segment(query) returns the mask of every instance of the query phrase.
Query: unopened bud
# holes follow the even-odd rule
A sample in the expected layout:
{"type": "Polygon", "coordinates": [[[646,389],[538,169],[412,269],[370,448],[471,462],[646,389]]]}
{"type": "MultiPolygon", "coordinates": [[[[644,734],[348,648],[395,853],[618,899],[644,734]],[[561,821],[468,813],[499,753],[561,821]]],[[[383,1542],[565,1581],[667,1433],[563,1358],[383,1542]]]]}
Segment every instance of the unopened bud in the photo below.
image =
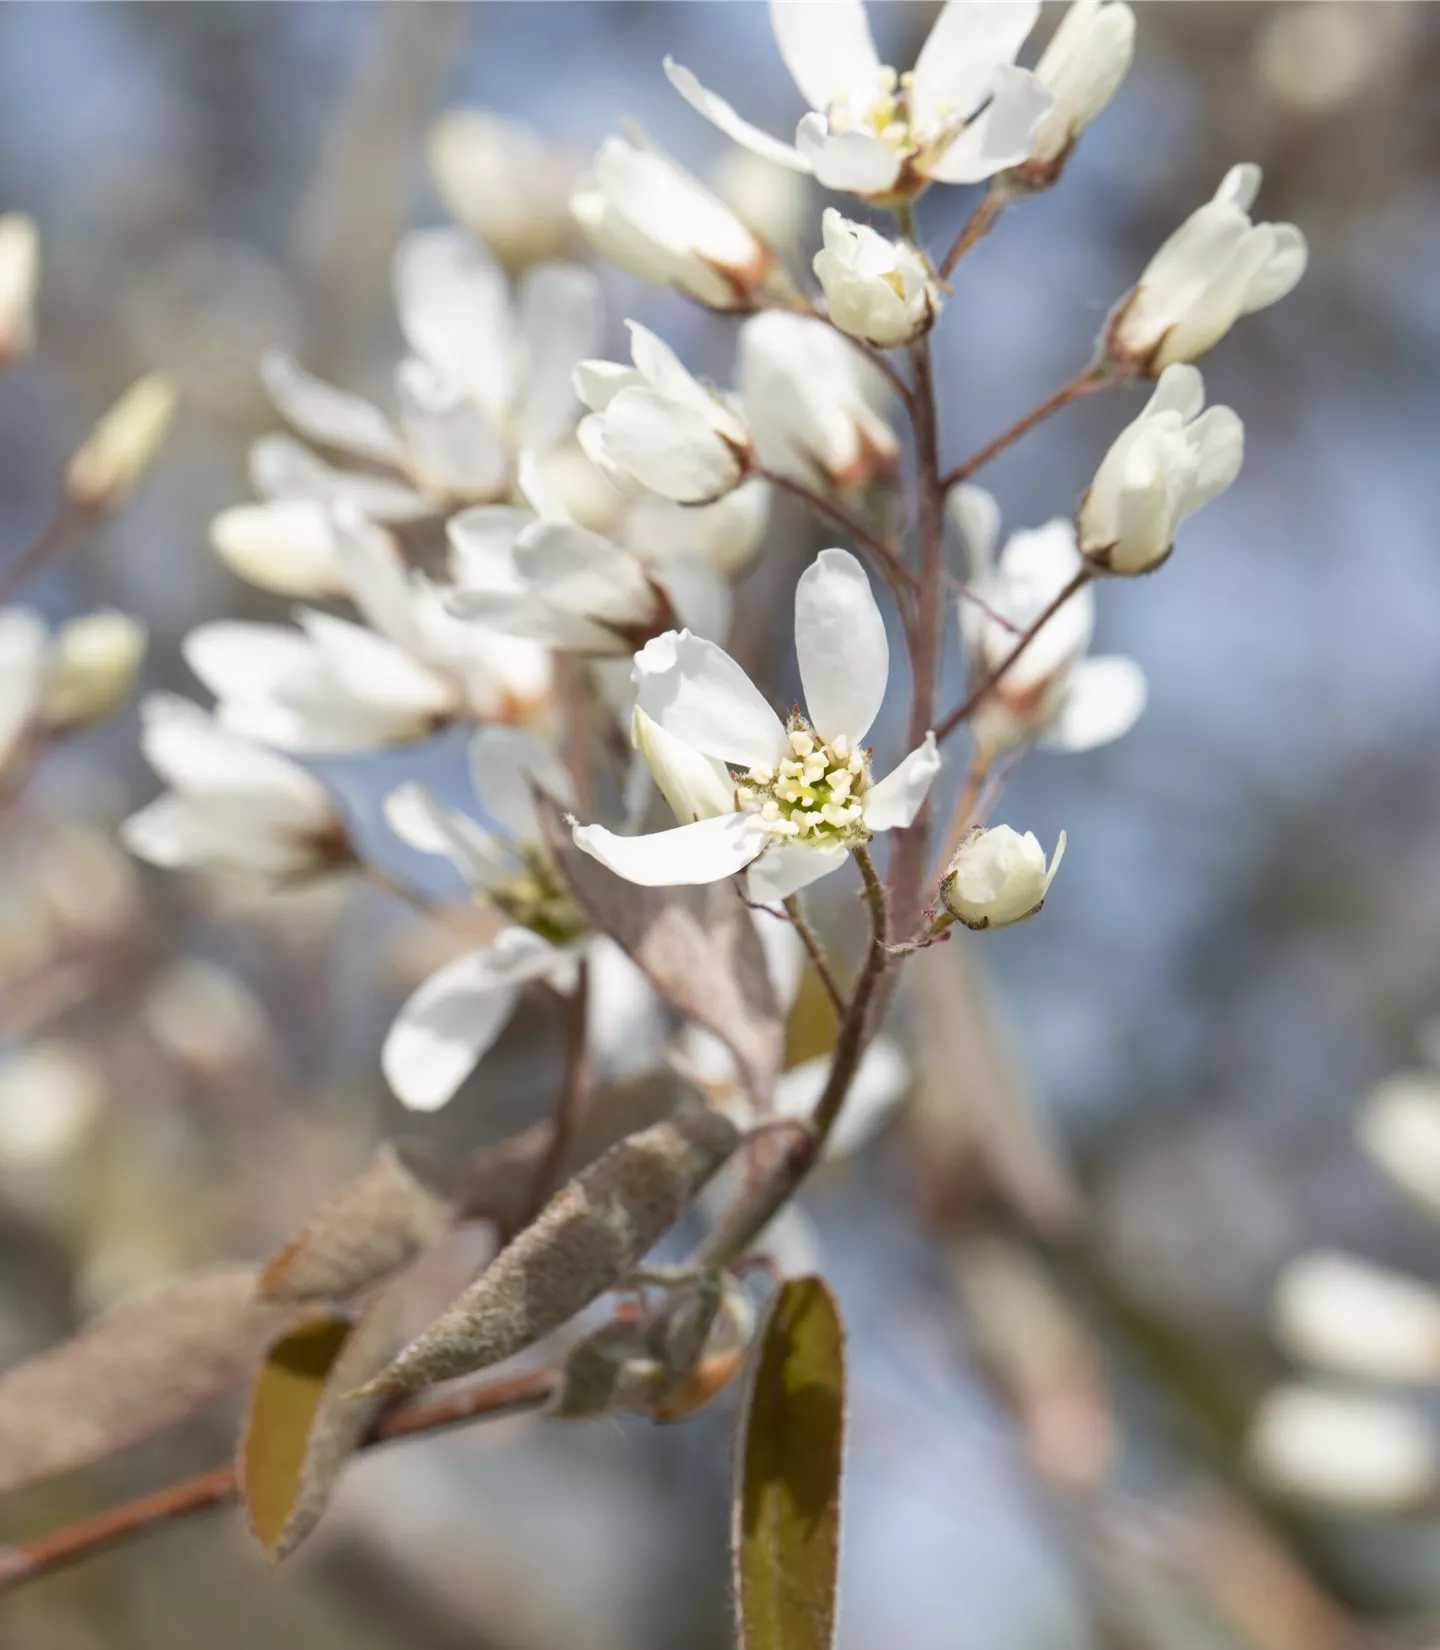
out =
{"type": "Polygon", "coordinates": [[[52,728],[72,728],[102,721],[121,708],[129,696],[146,652],[147,634],[142,624],[120,611],[104,610],[65,623],[54,636],[52,672],[40,707],[43,720],[52,728]]]}
{"type": "Polygon", "coordinates": [[[1374,1513],[1410,1510],[1427,1503],[1440,1486],[1440,1457],[1433,1432],[1420,1416],[1392,1402],[1303,1385],[1291,1385],[1272,1392],[1259,1410],[1250,1442],[1251,1460],[1263,1479],[1281,1492],[1345,1511],[1374,1513]]]}
{"type": "Polygon", "coordinates": [[[66,475],[66,489],[74,503],[87,510],[102,510],[116,507],[127,499],[157,455],[173,420],[177,398],[173,380],[165,373],[153,373],[138,379],[100,420],[71,459],[66,475]]]}
{"type": "Polygon", "coordinates": [[[886,349],[908,343],[934,325],[937,304],[929,285],[925,265],[914,248],[902,241],[891,242],[868,226],[850,221],[832,207],[823,214],[824,245],[812,263],[825,294],[832,323],[852,337],[886,349]]]}
{"type": "Polygon", "coordinates": [[[972,929],[1003,927],[1023,920],[1039,912],[1065,851],[1067,835],[1062,831],[1048,866],[1042,846],[1032,832],[1022,835],[1006,824],[989,829],[977,829],[961,844],[940,883],[941,898],[950,914],[972,929]]]}
{"type": "MultiPolygon", "coordinates": [[[[735,785],[724,765],[668,732],[638,707],[633,711],[631,737],[633,746],[644,756],[657,786],[681,825],[735,811],[735,785]]],[[[647,645],[646,655],[671,638],[663,637],[647,645]]]]}
{"type": "Polygon", "coordinates": [[[39,271],[39,241],[35,221],[25,213],[0,214],[0,366],[9,366],[29,353],[34,341],[34,311],[39,271]]]}

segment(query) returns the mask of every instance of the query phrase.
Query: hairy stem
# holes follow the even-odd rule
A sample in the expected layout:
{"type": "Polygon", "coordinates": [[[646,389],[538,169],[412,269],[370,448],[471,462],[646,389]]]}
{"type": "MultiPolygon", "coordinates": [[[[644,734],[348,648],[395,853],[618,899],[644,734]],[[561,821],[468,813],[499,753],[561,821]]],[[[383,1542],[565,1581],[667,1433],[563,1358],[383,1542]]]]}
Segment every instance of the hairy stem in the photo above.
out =
{"type": "Polygon", "coordinates": [[[968,479],[1056,412],[1078,399],[1106,388],[1123,380],[1108,365],[1092,363],[1058,389],[1049,397],[944,476],[941,485],[945,491],[968,479]]]}

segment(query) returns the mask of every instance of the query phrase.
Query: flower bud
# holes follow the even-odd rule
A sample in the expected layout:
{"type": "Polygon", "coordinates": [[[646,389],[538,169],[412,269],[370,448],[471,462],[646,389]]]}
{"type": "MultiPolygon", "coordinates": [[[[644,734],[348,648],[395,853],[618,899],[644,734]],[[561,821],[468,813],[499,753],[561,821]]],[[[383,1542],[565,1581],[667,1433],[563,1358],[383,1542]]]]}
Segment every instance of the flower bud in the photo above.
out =
{"type": "Polygon", "coordinates": [[[1277,1338],[1294,1357],[1332,1372],[1372,1380],[1426,1383],[1440,1379],[1440,1295],[1417,1281],[1337,1252],[1304,1255],[1287,1267],[1276,1287],[1274,1308],[1277,1338]]]}
{"type": "MultiPolygon", "coordinates": [[[[735,808],[735,786],[724,764],[705,755],[683,740],[665,730],[638,707],[633,712],[631,734],[633,746],[644,756],[657,786],[680,825],[733,812],[735,808]]],[[[653,640],[645,651],[655,648],[653,640]]]]}
{"type": "Polygon", "coordinates": [[[1269,306],[1290,292],[1304,274],[1309,250],[1303,233],[1293,224],[1252,224],[1248,210],[1259,190],[1262,174],[1256,165],[1233,166],[1211,201],[1191,215],[1153,257],[1136,286],[1111,316],[1104,345],[1112,359],[1156,375],[1172,363],[1194,360],[1220,340],[1240,316],[1269,306]]]}
{"type": "Polygon", "coordinates": [[[1409,1195],[1432,1212],[1440,1214],[1440,1075],[1430,1072],[1396,1073],[1378,1086],[1365,1102],[1357,1126],[1358,1141],[1370,1157],[1409,1195]]]}
{"type": "Polygon", "coordinates": [[[1040,125],[1029,160],[1018,171],[1023,180],[1036,184],[1053,182],[1082,132],[1107,107],[1132,63],[1134,51],[1135,14],[1122,0],[1073,0],[1036,66],[1035,75],[1050,91],[1055,101],[1040,125]]]}
{"type": "Polygon", "coordinates": [[[1112,574],[1131,575],[1149,571],[1168,558],[1178,526],[1191,513],[1229,487],[1240,471],[1244,452],[1244,431],[1240,418],[1228,407],[1214,407],[1202,413],[1205,386],[1198,370],[1188,365],[1167,366],[1146,408],[1113,442],[1081,504],[1078,519],[1079,548],[1092,565],[1112,574]]]}
{"type": "Polygon", "coordinates": [[[234,574],[252,585],[280,594],[311,599],[348,593],[348,587],[334,542],[334,532],[324,506],[313,500],[296,498],[235,506],[219,512],[211,522],[209,537],[212,549],[234,574]]]}
{"type": "Polygon", "coordinates": [[[34,340],[34,310],[39,270],[39,245],[36,223],[29,215],[17,212],[0,215],[0,366],[9,366],[29,353],[34,340]]]}
{"type": "Polygon", "coordinates": [[[101,721],[117,711],[128,699],[146,651],[147,633],[139,622],[119,611],[103,610],[68,622],[57,631],[52,644],[51,672],[40,707],[43,720],[53,728],[78,727],[101,721]]]}
{"type": "Polygon", "coordinates": [[[66,489],[74,503],[87,510],[105,510],[125,502],[156,456],[170,428],[176,406],[176,393],[173,381],[166,373],[153,373],[138,379],[99,421],[72,458],[66,473],[66,489]]]}
{"type": "Polygon", "coordinates": [[[457,108],[441,114],[429,136],[429,163],[439,193],[451,215],[485,243],[507,270],[519,272],[542,260],[562,254],[574,231],[568,200],[577,167],[571,154],[553,148],[529,128],[481,109],[457,108]]]}
{"type": "Polygon", "coordinates": [[[1371,1513],[1404,1511],[1427,1503],[1440,1486],[1440,1457],[1432,1430],[1420,1416],[1392,1402],[1298,1384],[1280,1388],[1267,1397],[1257,1416],[1250,1442],[1251,1460],[1263,1480],[1286,1493],[1344,1511],[1371,1513]]]}
{"type": "Polygon", "coordinates": [[[1043,849],[1033,833],[1020,834],[1006,824],[989,829],[976,829],[960,846],[940,882],[941,897],[949,914],[975,930],[1011,925],[1039,912],[1065,852],[1066,834],[1061,832],[1048,868],[1043,849]]]}
{"type": "Polygon", "coordinates": [[[848,335],[885,349],[909,343],[933,324],[937,307],[929,286],[925,265],[913,247],[902,241],[891,242],[866,225],[854,223],[830,207],[822,216],[824,246],[812,263],[826,297],[831,321],[848,335]]]}

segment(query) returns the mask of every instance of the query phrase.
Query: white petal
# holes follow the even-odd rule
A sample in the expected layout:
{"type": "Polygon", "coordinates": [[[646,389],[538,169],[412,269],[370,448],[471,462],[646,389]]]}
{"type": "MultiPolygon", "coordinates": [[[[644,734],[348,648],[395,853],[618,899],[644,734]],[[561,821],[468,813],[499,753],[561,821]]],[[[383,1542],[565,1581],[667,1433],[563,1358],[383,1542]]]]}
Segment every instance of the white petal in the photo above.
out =
{"type": "Polygon", "coordinates": [[[827,743],[843,737],[853,748],[862,742],[883,702],[888,678],[888,646],[884,623],[864,569],[856,557],[839,548],[822,550],[798,581],[795,599],[795,644],[810,722],[827,743]]]}
{"type": "Polygon", "coordinates": [[[1102,656],[1081,660],[1071,671],[1058,709],[1039,740],[1042,747],[1075,753],[1096,748],[1121,737],[1136,723],[1143,712],[1148,692],[1143,669],[1134,661],[1120,656],[1102,656]]]}
{"type": "Polygon", "coordinates": [[[640,624],[657,611],[656,595],[638,560],[601,536],[572,525],[538,521],[523,532],[514,552],[515,568],[531,591],[547,603],[566,612],[621,626],[640,624]]]}
{"type": "Polygon", "coordinates": [[[716,432],[706,415],[649,389],[633,388],[622,391],[605,411],[603,429],[605,454],[644,486],[680,503],[703,504],[719,498],[737,484],[743,474],[737,453],[716,432]]]}
{"type": "Polygon", "coordinates": [[[868,103],[877,93],[880,65],[863,5],[857,0],[772,0],[769,14],[781,58],[811,109],[824,111],[838,96],[849,94],[868,103]]]}
{"type": "Polygon", "coordinates": [[[430,718],[441,719],[455,712],[457,695],[453,684],[385,638],[361,626],[315,610],[303,610],[298,616],[301,624],[318,647],[336,682],[359,703],[422,722],[430,718]]]}
{"type": "Polygon", "coordinates": [[[416,231],[402,240],[395,255],[394,278],[399,323],[409,346],[445,380],[473,396],[495,422],[510,408],[514,390],[512,327],[507,279],[480,244],[458,229],[416,231]]]}
{"type": "Polygon", "coordinates": [[[508,487],[509,456],[497,428],[496,418],[466,390],[449,381],[428,362],[409,358],[397,369],[396,388],[411,467],[427,487],[461,499],[497,497],[508,487]]]}
{"type": "MultiPolygon", "coordinates": [[[[903,1055],[894,1040],[882,1036],[875,1039],[864,1052],[835,1126],[826,1141],[825,1158],[832,1159],[848,1156],[864,1145],[881,1128],[909,1087],[910,1073],[903,1055]]],[[[832,1061],[830,1056],[820,1056],[788,1069],[778,1080],[774,1095],[774,1116],[785,1118],[807,1118],[813,1111],[829,1078],[832,1061]]]]}
{"type": "Polygon", "coordinates": [[[169,793],[156,799],[123,822],[120,836],[130,852],[149,863],[168,869],[244,872],[266,877],[283,877],[314,868],[318,858],[312,845],[301,836],[266,829],[232,812],[169,793]]]}
{"type": "Polygon", "coordinates": [[[596,936],[587,944],[588,984],[586,1044],[601,1081],[636,1074],[658,1067],[668,1029],[662,1000],[641,970],[606,936],[596,936]]]}
{"type": "Polygon", "coordinates": [[[529,270],[521,281],[518,297],[520,332],[525,352],[525,375],[519,415],[519,441],[525,448],[545,452],[557,444],[576,420],[578,413],[571,377],[577,362],[597,349],[602,325],[602,301],[598,279],[591,271],[569,263],[545,263],[529,270]]]}
{"type": "Polygon", "coordinates": [[[1053,106],[1053,95],[1033,72],[1009,66],[995,70],[993,100],[926,169],[933,180],[958,184],[982,181],[1009,167],[1021,164],[1032,152],[1038,131],[1053,106]]]}
{"type": "Polygon", "coordinates": [[[527,592],[512,593],[483,589],[457,589],[447,597],[447,611],[458,620],[472,621],[493,633],[568,651],[606,656],[629,652],[633,644],[601,623],[548,604],[538,596],[527,592]]]}
{"type": "Polygon", "coordinates": [[[1182,513],[1188,514],[1226,490],[1238,476],[1244,460],[1244,428],[1241,418],[1229,407],[1217,406],[1207,410],[1190,426],[1189,435],[1197,451],[1198,467],[1192,484],[1182,504],[1182,513]]]}
{"type": "Polygon", "coordinates": [[[287,435],[271,434],[252,443],[247,460],[252,487],[263,497],[272,500],[308,500],[325,506],[347,500],[376,521],[404,522],[421,519],[434,513],[434,503],[404,483],[367,472],[340,469],[326,463],[302,443],[287,435]]]}
{"type": "Polygon", "coordinates": [[[765,539],[772,506],[772,489],[766,481],[754,477],[709,506],[681,506],[650,493],[637,500],[627,511],[620,535],[625,544],[648,562],[662,567],[668,559],[681,552],[695,552],[725,574],[736,575],[749,565],[765,539]]]}
{"type": "Polygon", "coordinates": [[[1280,1491],[1352,1514],[1377,1514],[1419,1509],[1432,1502],[1440,1478],[1440,1451],[1428,1420],[1414,1410],[1392,1401],[1331,1387],[1293,1383],[1270,1392],[1256,1414],[1248,1450],[1256,1471],[1280,1491]]]}
{"type": "Polygon", "coordinates": [[[665,72],[671,83],[692,107],[734,141],[754,153],[795,171],[809,172],[809,165],[793,147],[774,138],[741,117],[727,101],[704,87],[692,72],[667,56],[664,60],[665,72]]]}
{"type": "Polygon", "coordinates": [[[986,489],[972,484],[964,484],[952,490],[948,502],[949,513],[963,544],[968,580],[973,584],[981,584],[992,571],[1000,524],[1000,511],[996,500],[986,489]]]}
{"type": "Polygon", "coordinates": [[[184,639],[181,652],[193,673],[218,699],[261,699],[276,694],[288,694],[319,686],[323,679],[323,665],[316,649],[306,637],[284,626],[241,621],[219,621],[199,626],[184,639]]]}
{"type": "Polygon", "coordinates": [[[877,138],[863,132],[851,131],[831,134],[824,115],[813,113],[802,118],[796,131],[796,148],[821,185],[830,189],[862,195],[881,194],[893,185],[900,172],[900,158],[877,138]]]}
{"type": "Polygon", "coordinates": [[[1268,226],[1271,231],[1271,248],[1264,263],[1246,287],[1242,313],[1250,313],[1274,303],[1289,293],[1303,276],[1308,262],[1308,245],[1304,235],[1294,224],[1282,223],[1268,226]]]}
{"type": "Polygon", "coordinates": [[[636,656],[637,705],[664,729],[711,757],[745,766],[774,767],[790,750],[782,723],[740,666],[720,646],[682,631],[657,638],[636,656]]]}
{"type": "Polygon", "coordinates": [[[513,549],[522,531],[534,523],[536,516],[527,510],[495,505],[473,507],[452,517],[445,527],[451,550],[450,571],[457,583],[488,589],[517,591],[522,588],[513,566],[513,549]]]}
{"type": "Polygon", "coordinates": [[[644,378],[635,368],[611,361],[598,359],[582,359],[576,363],[572,376],[572,386],[577,397],[591,412],[603,412],[622,389],[643,386],[644,378]]]}
{"type": "Polygon", "coordinates": [[[841,867],[848,857],[848,849],[792,846],[771,847],[750,869],[747,879],[750,899],[766,905],[775,905],[841,867]]]}
{"type": "Polygon", "coordinates": [[[576,806],[571,778],[554,749],[523,729],[498,726],[480,729],[470,741],[469,756],[472,780],[483,807],[521,844],[537,845],[542,839],[532,793],[536,786],[567,809],[576,806]]]}
{"type": "Polygon", "coordinates": [[[273,350],[262,358],[260,371],[265,387],[279,411],[291,425],[315,442],[390,466],[402,465],[404,457],[403,446],[385,415],[373,404],[334,387],[306,372],[289,355],[273,350]]]}
{"type": "Polygon", "coordinates": [[[301,498],[228,508],[214,518],[210,527],[210,547],[239,578],[264,589],[284,595],[313,599],[346,593],[346,581],[335,550],[332,528],[323,505],[301,498]]]}
{"type": "Polygon", "coordinates": [[[997,67],[1011,66],[1040,13],[1038,0],[946,0],[916,61],[911,90],[911,121],[923,131],[932,131],[953,120],[968,118],[991,93],[997,67]]]}
{"type": "Polygon", "coordinates": [[[864,800],[864,820],[867,827],[875,832],[907,827],[912,824],[942,766],[934,732],[930,732],[922,745],[908,754],[886,778],[872,786],[864,800]]]}
{"type": "Polygon", "coordinates": [[[331,513],[333,541],[352,599],[370,626],[414,656],[423,652],[423,640],[414,610],[413,593],[409,571],[392,536],[358,512],[353,506],[339,505],[331,513]]]}
{"type": "Polygon", "coordinates": [[[405,1002],[387,1036],[382,1053],[382,1069],[397,1098],[411,1110],[432,1111],[445,1105],[497,1038],[512,1013],[522,984],[546,975],[555,963],[555,948],[528,930],[510,927],[489,948],[460,957],[433,975],[405,1002]]]}
{"type": "Polygon", "coordinates": [[[733,605],[730,583],[720,569],[698,556],[678,555],[670,558],[657,579],[668,597],[673,615],[680,624],[702,638],[714,639],[724,637],[729,631],[733,605]]]}
{"type": "Polygon", "coordinates": [[[758,856],[769,840],[750,815],[730,813],[643,836],[621,837],[597,825],[574,827],[575,844],[622,878],[642,886],[676,886],[714,883],[737,873],[758,856]]]}
{"type": "Polygon", "coordinates": [[[473,889],[484,890],[516,869],[516,863],[499,840],[467,816],[442,804],[427,787],[411,780],[387,794],[383,804],[384,818],[395,835],[416,851],[447,857],[473,889]]]}

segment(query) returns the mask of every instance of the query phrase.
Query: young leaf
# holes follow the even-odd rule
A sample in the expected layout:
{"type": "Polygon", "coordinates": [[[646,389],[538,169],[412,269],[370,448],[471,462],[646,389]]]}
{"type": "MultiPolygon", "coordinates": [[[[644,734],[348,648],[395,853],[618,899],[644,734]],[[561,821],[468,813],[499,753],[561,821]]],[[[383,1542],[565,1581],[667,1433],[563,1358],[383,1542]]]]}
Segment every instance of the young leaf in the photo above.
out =
{"type": "Polygon", "coordinates": [[[672,1004],[720,1038],[733,1052],[754,1095],[767,1098],[780,1066],[784,1037],[783,1018],[758,937],[747,911],[728,883],[706,887],[648,888],[626,882],[576,847],[561,809],[537,793],[537,809],[551,855],[593,926],[613,939],[672,1004]]]}
{"type": "Polygon", "coordinates": [[[844,1332],[836,1302],[822,1279],[807,1277],[786,1281],[776,1294],[755,1355],[739,1432],[733,1514],[733,1558],[741,1650],[831,1650],[835,1632],[845,1400],[844,1332]]]}
{"type": "Polygon", "coordinates": [[[455,1217],[455,1188],[449,1168],[424,1141],[387,1141],[380,1146],[370,1167],[326,1202],[292,1240],[266,1264],[260,1279],[261,1292],[271,1300],[343,1303],[403,1267],[443,1235],[455,1217]]]}
{"type": "Polygon", "coordinates": [[[268,1342],[297,1319],[295,1307],[261,1300],[256,1293],[257,1272],[253,1266],[224,1266],[183,1276],[123,1302],[68,1341],[7,1371],[0,1379],[0,1490],[70,1469],[123,1448],[179,1421],[243,1378],[260,1359],[268,1342]]]}
{"type": "Polygon", "coordinates": [[[342,1469],[374,1422],[384,1398],[354,1399],[346,1396],[389,1360],[397,1345],[392,1297],[384,1295],[356,1322],[341,1318],[324,1318],[295,1329],[272,1348],[255,1381],[240,1446],[237,1473],[241,1495],[252,1530],[268,1557],[276,1561],[288,1556],[313,1529],[328,1504],[342,1469]]]}
{"type": "Polygon", "coordinates": [[[735,1125],[716,1112],[694,1107],[632,1135],[611,1148],[560,1191],[468,1290],[372,1384],[370,1390],[406,1395],[431,1384],[493,1365],[540,1340],[618,1282],[653,1246],[739,1142],[735,1125]]]}

